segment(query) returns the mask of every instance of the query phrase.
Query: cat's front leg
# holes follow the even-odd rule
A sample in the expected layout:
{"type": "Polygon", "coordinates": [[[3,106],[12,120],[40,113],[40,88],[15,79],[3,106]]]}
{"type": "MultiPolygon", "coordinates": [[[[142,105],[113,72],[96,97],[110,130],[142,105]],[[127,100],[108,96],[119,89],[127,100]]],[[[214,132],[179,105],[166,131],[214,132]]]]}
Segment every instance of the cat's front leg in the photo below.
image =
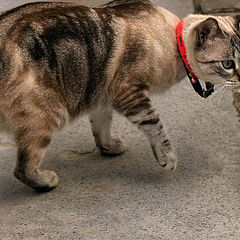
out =
{"type": "Polygon", "coordinates": [[[124,143],[123,143],[121,139],[117,138],[113,138],[111,134],[112,111],[110,107],[102,107],[104,108],[100,108],[96,109],[90,113],[89,118],[90,119],[93,136],[94,136],[96,145],[100,152],[103,156],[116,156],[124,152],[126,148],[124,143]]]}
{"type": "Polygon", "coordinates": [[[160,120],[159,116],[152,107],[150,99],[148,98],[143,90],[138,88],[129,86],[125,91],[121,91],[120,95],[115,98],[114,105],[115,109],[119,112],[123,114],[134,124],[143,132],[150,142],[154,155],[159,164],[163,167],[168,170],[174,170],[177,165],[177,157],[174,151],[169,138],[165,132],[162,124],[160,120]]]}

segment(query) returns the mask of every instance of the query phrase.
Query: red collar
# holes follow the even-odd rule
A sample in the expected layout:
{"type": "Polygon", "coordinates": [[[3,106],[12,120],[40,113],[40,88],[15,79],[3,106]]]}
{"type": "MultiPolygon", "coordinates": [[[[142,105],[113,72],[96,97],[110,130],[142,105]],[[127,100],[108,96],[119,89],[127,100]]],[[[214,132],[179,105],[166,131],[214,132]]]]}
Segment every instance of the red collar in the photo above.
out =
{"type": "Polygon", "coordinates": [[[204,90],[201,85],[199,81],[199,78],[194,73],[191,68],[188,62],[187,56],[186,49],[183,39],[183,25],[184,21],[183,20],[179,22],[176,29],[177,40],[177,44],[179,52],[184,64],[187,74],[194,89],[201,97],[206,98],[214,91],[214,86],[212,83],[208,82],[206,82],[206,84],[207,90],[204,90]]]}

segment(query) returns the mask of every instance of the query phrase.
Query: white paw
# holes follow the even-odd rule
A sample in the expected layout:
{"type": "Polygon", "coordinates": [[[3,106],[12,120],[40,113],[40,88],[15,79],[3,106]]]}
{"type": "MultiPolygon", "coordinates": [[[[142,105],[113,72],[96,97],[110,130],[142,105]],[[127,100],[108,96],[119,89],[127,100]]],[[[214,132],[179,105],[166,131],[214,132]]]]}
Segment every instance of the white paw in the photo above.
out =
{"type": "Polygon", "coordinates": [[[176,154],[173,152],[169,152],[168,154],[167,152],[166,159],[167,157],[166,166],[164,168],[167,170],[175,170],[177,166],[178,159],[176,154]]]}
{"type": "Polygon", "coordinates": [[[159,157],[159,161],[158,161],[161,167],[162,167],[166,170],[175,170],[177,166],[178,159],[176,154],[175,153],[171,151],[171,152],[165,154],[167,155],[163,156],[162,154],[160,159],[159,157]]]}
{"type": "Polygon", "coordinates": [[[105,145],[100,147],[101,154],[105,156],[106,155],[114,156],[122,154],[126,149],[126,147],[122,140],[120,139],[112,139],[111,144],[105,145]]]}

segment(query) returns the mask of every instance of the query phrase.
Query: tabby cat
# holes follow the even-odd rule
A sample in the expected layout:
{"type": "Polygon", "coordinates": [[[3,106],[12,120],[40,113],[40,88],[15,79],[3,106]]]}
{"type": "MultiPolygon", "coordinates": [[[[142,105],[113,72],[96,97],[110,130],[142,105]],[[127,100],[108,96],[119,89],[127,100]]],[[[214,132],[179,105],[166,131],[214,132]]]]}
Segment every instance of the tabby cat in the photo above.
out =
{"type": "MultiPolygon", "coordinates": [[[[0,110],[2,117],[14,134],[18,148],[16,165],[14,173],[19,180],[38,191],[48,191],[56,187],[58,183],[58,177],[54,172],[46,170],[40,170],[39,166],[41,161],[54,133],[72,120],[85,113],[89,114],[93,135],[99,151],[104,155],[119,155],[125,150],[125,146],[121,140],[112,138],[110,128],[112,116],[112,109],[124,115],[144,133],[149,140],[156,158],[160,165],[168,170],[176,169],[177,159],[170,141],[157,114],[151,104],[148,93],[161,92],[182,79],[186,74],[182,60],[178,53],[176,39],[176,27],[180,19],[167,10],[153,4],[147,0],[115,0],[101,7],[93,8],[72,3],[35,3],[24,5],[6,12],[0,16],[0,110]]],[[[219,81],[234,84],[240,80],[240,40],[239,23],[240,17],[219,17],[195,15],[190,15],[184,19],[183,33],[189,64],[198,77],[204,80],[210,80],[214,83],[219,81]]]]}

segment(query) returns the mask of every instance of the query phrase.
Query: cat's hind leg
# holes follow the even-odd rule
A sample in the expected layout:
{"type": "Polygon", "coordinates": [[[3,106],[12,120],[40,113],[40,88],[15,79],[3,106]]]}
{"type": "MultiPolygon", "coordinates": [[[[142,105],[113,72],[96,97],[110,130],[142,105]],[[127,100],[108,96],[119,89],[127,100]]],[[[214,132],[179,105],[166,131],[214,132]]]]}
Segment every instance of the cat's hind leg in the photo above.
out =
{"type": "Polygon", "coordinates": [[[58,182],[58,176],[54,172],[47,170],[40,170],[40,163],[44,156],[46,150],[50,143],[53,134],[57,129],[58,127],[55,121],[45,114],[45,118],[39,114],[34,115],[30,113],[26,113],[22,112],[21,114],[17,114],[15,118],[18,118],[18,125],[14,129],[16,141],[18,147],[17,158],[16,166],[14,172],[15,177],[25,184],[33,188],[37,191],[41,192],[45,192],[49,191],[53,189],[57,186],[58,182]],[[19,121],[22,116],[22,122],[19,121]]]}
{"type": "Polygon", "coordinates": [[[103,156],[115,156],[119,155],[124,152],[126,148],[124,144],[121,139],[117,138],[113,138],[111,134],[111,133],[112,111],[110,107],[105,107],[107,108],[99,108],[93,111],[89,114],[89,118],[91,125],[93,136],[94,136],[96,145],[100,152],[103,156]]]}
{"type": "Polygon", "coordinates": [[[121,88],[120,86],[117,92],[117,96],[115,97],[114,104],[115,109],[120,113],[124,115],[135,125],[143,132],[150,142],[154,155],[159,164],[163,167],[168,170],[172,170],[176,168],[177,162],[177,157],[174,151],[170,140],[168,136],[165,132],[162,124],[160,120],[159,116],[152,107],[150,100],[146,94],[147,87],[140,85],[136,85],[132,86],[125,83],[125,86],[121,88]]]}
{"type": "Polygon", "coordinates": [[[17,163],[14,172],[15,177],[25,184],[35,189],[36,191],[41,192],[45,192],[50,191],[56,187],[58,183],[58,176],[53,171],[45,170],[40,170],[39,167],[41,161],[44,155],[45,151],[45,147],[43,147],[44,144],[50,140],[39,139],[40,143],[42,141],[43,145],[42,144],[41,148],[34,152],[34,148],[40,146],[33,146],[32,144],[25,148],[18,148],[17,163]]]}
{"type": "Polygon", "coordinates": [[[44,133],[40,132],[36,129],[29,129],[23,130],[25,129],[20,129],[16,131],[17,138],[18,150],[17,157],[17,161],[16,166],[14,172],[15,177],[17,178],[25,184],[35,189],[36,191],[43,192],[49,191],[56,187],[58,183],[58,177],[54,172],[46,170],[39,170],[40,163],[44,156],[47,147],[50,143],[51,139],[51,135],[46,132],[44,133]]]}

